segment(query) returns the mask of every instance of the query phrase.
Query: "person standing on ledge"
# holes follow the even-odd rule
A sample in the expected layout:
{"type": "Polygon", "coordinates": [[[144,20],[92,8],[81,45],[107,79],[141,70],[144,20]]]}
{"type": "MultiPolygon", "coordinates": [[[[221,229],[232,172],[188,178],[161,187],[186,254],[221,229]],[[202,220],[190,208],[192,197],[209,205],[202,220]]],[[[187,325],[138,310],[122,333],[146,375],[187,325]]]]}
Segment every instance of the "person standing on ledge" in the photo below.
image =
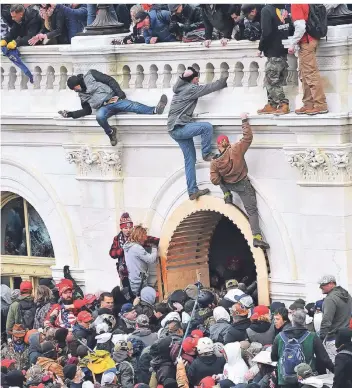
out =
{"type": "Polygon", "coordinates": [[[79,74],[76,76],[72,76],[67,79],[67,85],[70,89],[75,91],[79,96],[81,101],[82,109],[74,111],[59,111],[58,113],[66,118],[70,117],[75,119],[92,114],[92,109],[96,109],[96,119],[99,125],[103,128],[110,139],[111,146],[117,145],[116,128],[108,125],[108,119],[112,116],[122,112],[130,112],[140,114],[162,114],[167,104],[167,96],[163,94],[160,99],[158,104],[154,107],[147,106],[143,104],[126,99],[126,95],[122,90],[116,80],[112,77],[93,69],[88,71],[85,75],[79,74]]]}
{"type": "Polygon", "coordinates": [[[209,189],[199,190],[197,185],[195,163],[196,165],[196,152],[193,139],[196,136],[201,136],[201,141],[203,160],[210,162],[214,155],[211,151],[211,147],[213,132],[213,126],[207,122],[192,122],[192,116],[197,104],[198,98],[227,87],[227,78],[222,78],[210,84],[204,85],[199,85],[199,74],[197,70],[189,66],[176,83],[173,88],[174,95],[171,104],[167,124],[170,136],[178,143],[184,155],[185,169],[188,193],[190,200],[197,200],[200,196],[210,193],[209,189]]]}
{"type": "Polygon", "coordinates": [[[217,139],[217,145],[220,153],[212,160],[210,168],[210,180],[215,185],[219,185],[224,193],[224,199],[226,204],[233,204],[232,192],[237,193],[241,199],[248,215],[249,221],[253,236],[253,243],[254,247],[259,247],[263,249],[270,249],[269,244],[264,241],[262,235],[259,225],[258,211],[255,191],[248,177],[248,168],[244,156],[252,142],[253,136],[246,112],[241,114],[243,135],[242,139],[238,143],[230,144],[228,137],[224,135],[220,135],[217,139]]]}

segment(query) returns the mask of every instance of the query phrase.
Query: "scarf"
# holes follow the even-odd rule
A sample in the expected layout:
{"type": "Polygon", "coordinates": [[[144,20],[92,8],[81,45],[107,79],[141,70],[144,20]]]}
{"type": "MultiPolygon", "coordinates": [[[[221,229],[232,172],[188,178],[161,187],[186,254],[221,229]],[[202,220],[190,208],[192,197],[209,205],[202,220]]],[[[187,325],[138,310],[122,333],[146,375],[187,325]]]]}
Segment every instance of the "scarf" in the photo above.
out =
{"type": "Polygon", "coordinates": [[[122,316],[121,317],[121,318],[125,323],[128,329],[133,328],[135,328],[136,324],[136,321],[132,321],[122,316]]]}
{"type": "Polygon", "coordinates": [[[54,4],[52,4],[48,9],[40,7],[39,13],[42,19],[44,19],[44,23],[45,27],[48,31],[51,31],[51,25],[50,18],[52,15],[55,9],[56,5],[54,4]]]}
{"type": "Polygon", "coordinates": [[[17,344],[14,342],[13,343],[13,347],[15,352],[18,353],[23,353],[25,349],[25,343],[17,344]]]}

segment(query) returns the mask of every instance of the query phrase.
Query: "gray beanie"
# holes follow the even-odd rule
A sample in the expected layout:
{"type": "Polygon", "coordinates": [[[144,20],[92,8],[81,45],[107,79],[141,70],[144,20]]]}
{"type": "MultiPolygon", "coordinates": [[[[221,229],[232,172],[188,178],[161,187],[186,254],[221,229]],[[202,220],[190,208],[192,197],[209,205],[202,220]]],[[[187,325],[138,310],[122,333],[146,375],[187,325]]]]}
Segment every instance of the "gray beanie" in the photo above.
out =
{"type": "Polygon", "coordinates": [[[176,12],[177,8],[182,4],[168,4],[169,12],[170,10],[171,14],[176,12]]]}
{"type": "Polygon", "coordinates": [[[306,322],[306,313],[303,309],[299,308],[297,310],[293,311],[292,316],[292,326],[296,327],[299,326],[304,326],[306,322]]]}

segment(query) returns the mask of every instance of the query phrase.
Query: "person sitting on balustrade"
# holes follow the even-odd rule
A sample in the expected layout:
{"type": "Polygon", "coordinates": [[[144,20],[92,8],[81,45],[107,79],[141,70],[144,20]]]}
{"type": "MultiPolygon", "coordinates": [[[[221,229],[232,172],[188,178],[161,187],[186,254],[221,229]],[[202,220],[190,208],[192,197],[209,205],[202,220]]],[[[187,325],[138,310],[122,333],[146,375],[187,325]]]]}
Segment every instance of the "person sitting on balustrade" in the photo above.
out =
{"type": "Polygon", "coordinates": [[[110,139],[111,146],[117,145],[116,128],[109,125],[108,120],[113,115],[123,112],[131,112],[139,114],[162,114],[167,104],[167,96],[163,94],[160,99],[158,104],[154,107],[147,106],[143,104],[126,99],[126,95],[122,90],[116,80],[110,76],[93,69],[88,71],[85,75],[81,74],[69,77],[67,81],[67,85],[70,89],[75,91],[79,96],[81,101],[82,109],[74,111],[67,111],[65,110],[57,112],[66,118],[70,117],[75,119],[92,114],[92,109],[96,109],[96,118],[99,125],[103,128],[110,139]]]}

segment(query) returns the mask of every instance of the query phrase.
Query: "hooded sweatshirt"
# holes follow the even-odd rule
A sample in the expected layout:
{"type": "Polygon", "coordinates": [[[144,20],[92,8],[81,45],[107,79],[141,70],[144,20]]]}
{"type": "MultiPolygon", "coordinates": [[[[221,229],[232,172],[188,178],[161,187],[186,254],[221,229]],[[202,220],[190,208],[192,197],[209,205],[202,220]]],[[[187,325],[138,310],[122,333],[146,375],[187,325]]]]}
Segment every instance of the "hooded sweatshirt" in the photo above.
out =
{"type": "Polygon", "coordinates": [[[246,381],[244,376],[248,370],[248,367],[245,362],[242,358],[241,353],[241,347],[239,341],[234,343],[230,343],[225,345],[224,350],[226,354],[228,362],[225,364],[223,374],[223,379],[227,379],[231,380],[234,384],[245,383],[246,381]]]}
{"type": "Polygon", "coordinates": [[[323,307],[323,318],[321,323],[320,332],[320,338],[334,339],[337,330],[342,328],[349,327],[351,317],[352,305],[352,299],[350,294],[343,288],[339,286],[335,286],[329,293],[324,300],[323,307]]]}
{"type": "Polygon", "coordinates": [[[226,183],[235,183],[246,177],[248,173],[248,168],[244,156],[252,142],[253,138],[251,127],[247,120],[242,120],[243,137],[240,141],[230,145],[224,151],[211,161],[210,172],[210,180],[215,185],[219,185],[222,181],[226,183]]]}
{"type": "Polygon", "coordinates": [[[211,376],[215,374],[222,374],[225,363],[225,359],[223,357],[219,358],[215,356],[215,353],[210,355],[203,355],[196,358],[193,362],[188,369],[187,374],[190,386],[199,385],[200,381],[207,376],[211,376]]]}
{"type": "Polygon", "coordinates": [[[35,310],[35,306],[33,298],[33,296],[29,295],[20,295],[17,300],[13,302],[10,306],[7,318],[6,325],[6,330],[7,332],[11,331],[15,323],[16,324],[21,324],[22,320],[20,308],[20,302],[22,302],[25,307],[26,310],[32,308],[33,310],[33,316],[34,318],[35,310]]]}
{"type": "Polygon", "coordinates": [[[214,342],[219,342],[223,343],[224,341],[225,336],[227,332],[231,326],[229,322],[230,322],[230,316],[228,312],[223,307],[219,306],[214,309],[213,314],[216,323],[210,326],[209,331],[210,329],[210,337],[213,341],[214,342]]]}
{"type": "Polygon", "coordinates": [[[125,258],[127,267],[129,274],[129,279],[132,292],[137,295],[140,289],[141,283],[140,273],[148,273],[148,269],[149,265],[155,263],[157,258],[157,248],[153,246],[150,255],[140,244],[133,242],[127,242],[123,247],[125,254],[125,258]]]}
{"type": "Polygon", "coordinates": [[[149,346],[150,346],[158,340],[158,336],[157,333],[152,333],[150,329],[141,327],[142,328],[140,328],[136,330],[132,333],[130,339],[135,338],[140,340],[144,343],[146,347],[149,346]]]}
{"type": "Polygon", "coordinates": [[[173,88],[174,95],[170,107],[167,124],[169,132],[170,131],[174,130],[176,126],[184,126],[192,121],[192,116],[197,104],[198,98],[222,89],[227,87],[227,78],[223,78],[210,84],[202,85],[196,85],[189,82],[185,81],[180,78],[176,83],[173,88]]]}

